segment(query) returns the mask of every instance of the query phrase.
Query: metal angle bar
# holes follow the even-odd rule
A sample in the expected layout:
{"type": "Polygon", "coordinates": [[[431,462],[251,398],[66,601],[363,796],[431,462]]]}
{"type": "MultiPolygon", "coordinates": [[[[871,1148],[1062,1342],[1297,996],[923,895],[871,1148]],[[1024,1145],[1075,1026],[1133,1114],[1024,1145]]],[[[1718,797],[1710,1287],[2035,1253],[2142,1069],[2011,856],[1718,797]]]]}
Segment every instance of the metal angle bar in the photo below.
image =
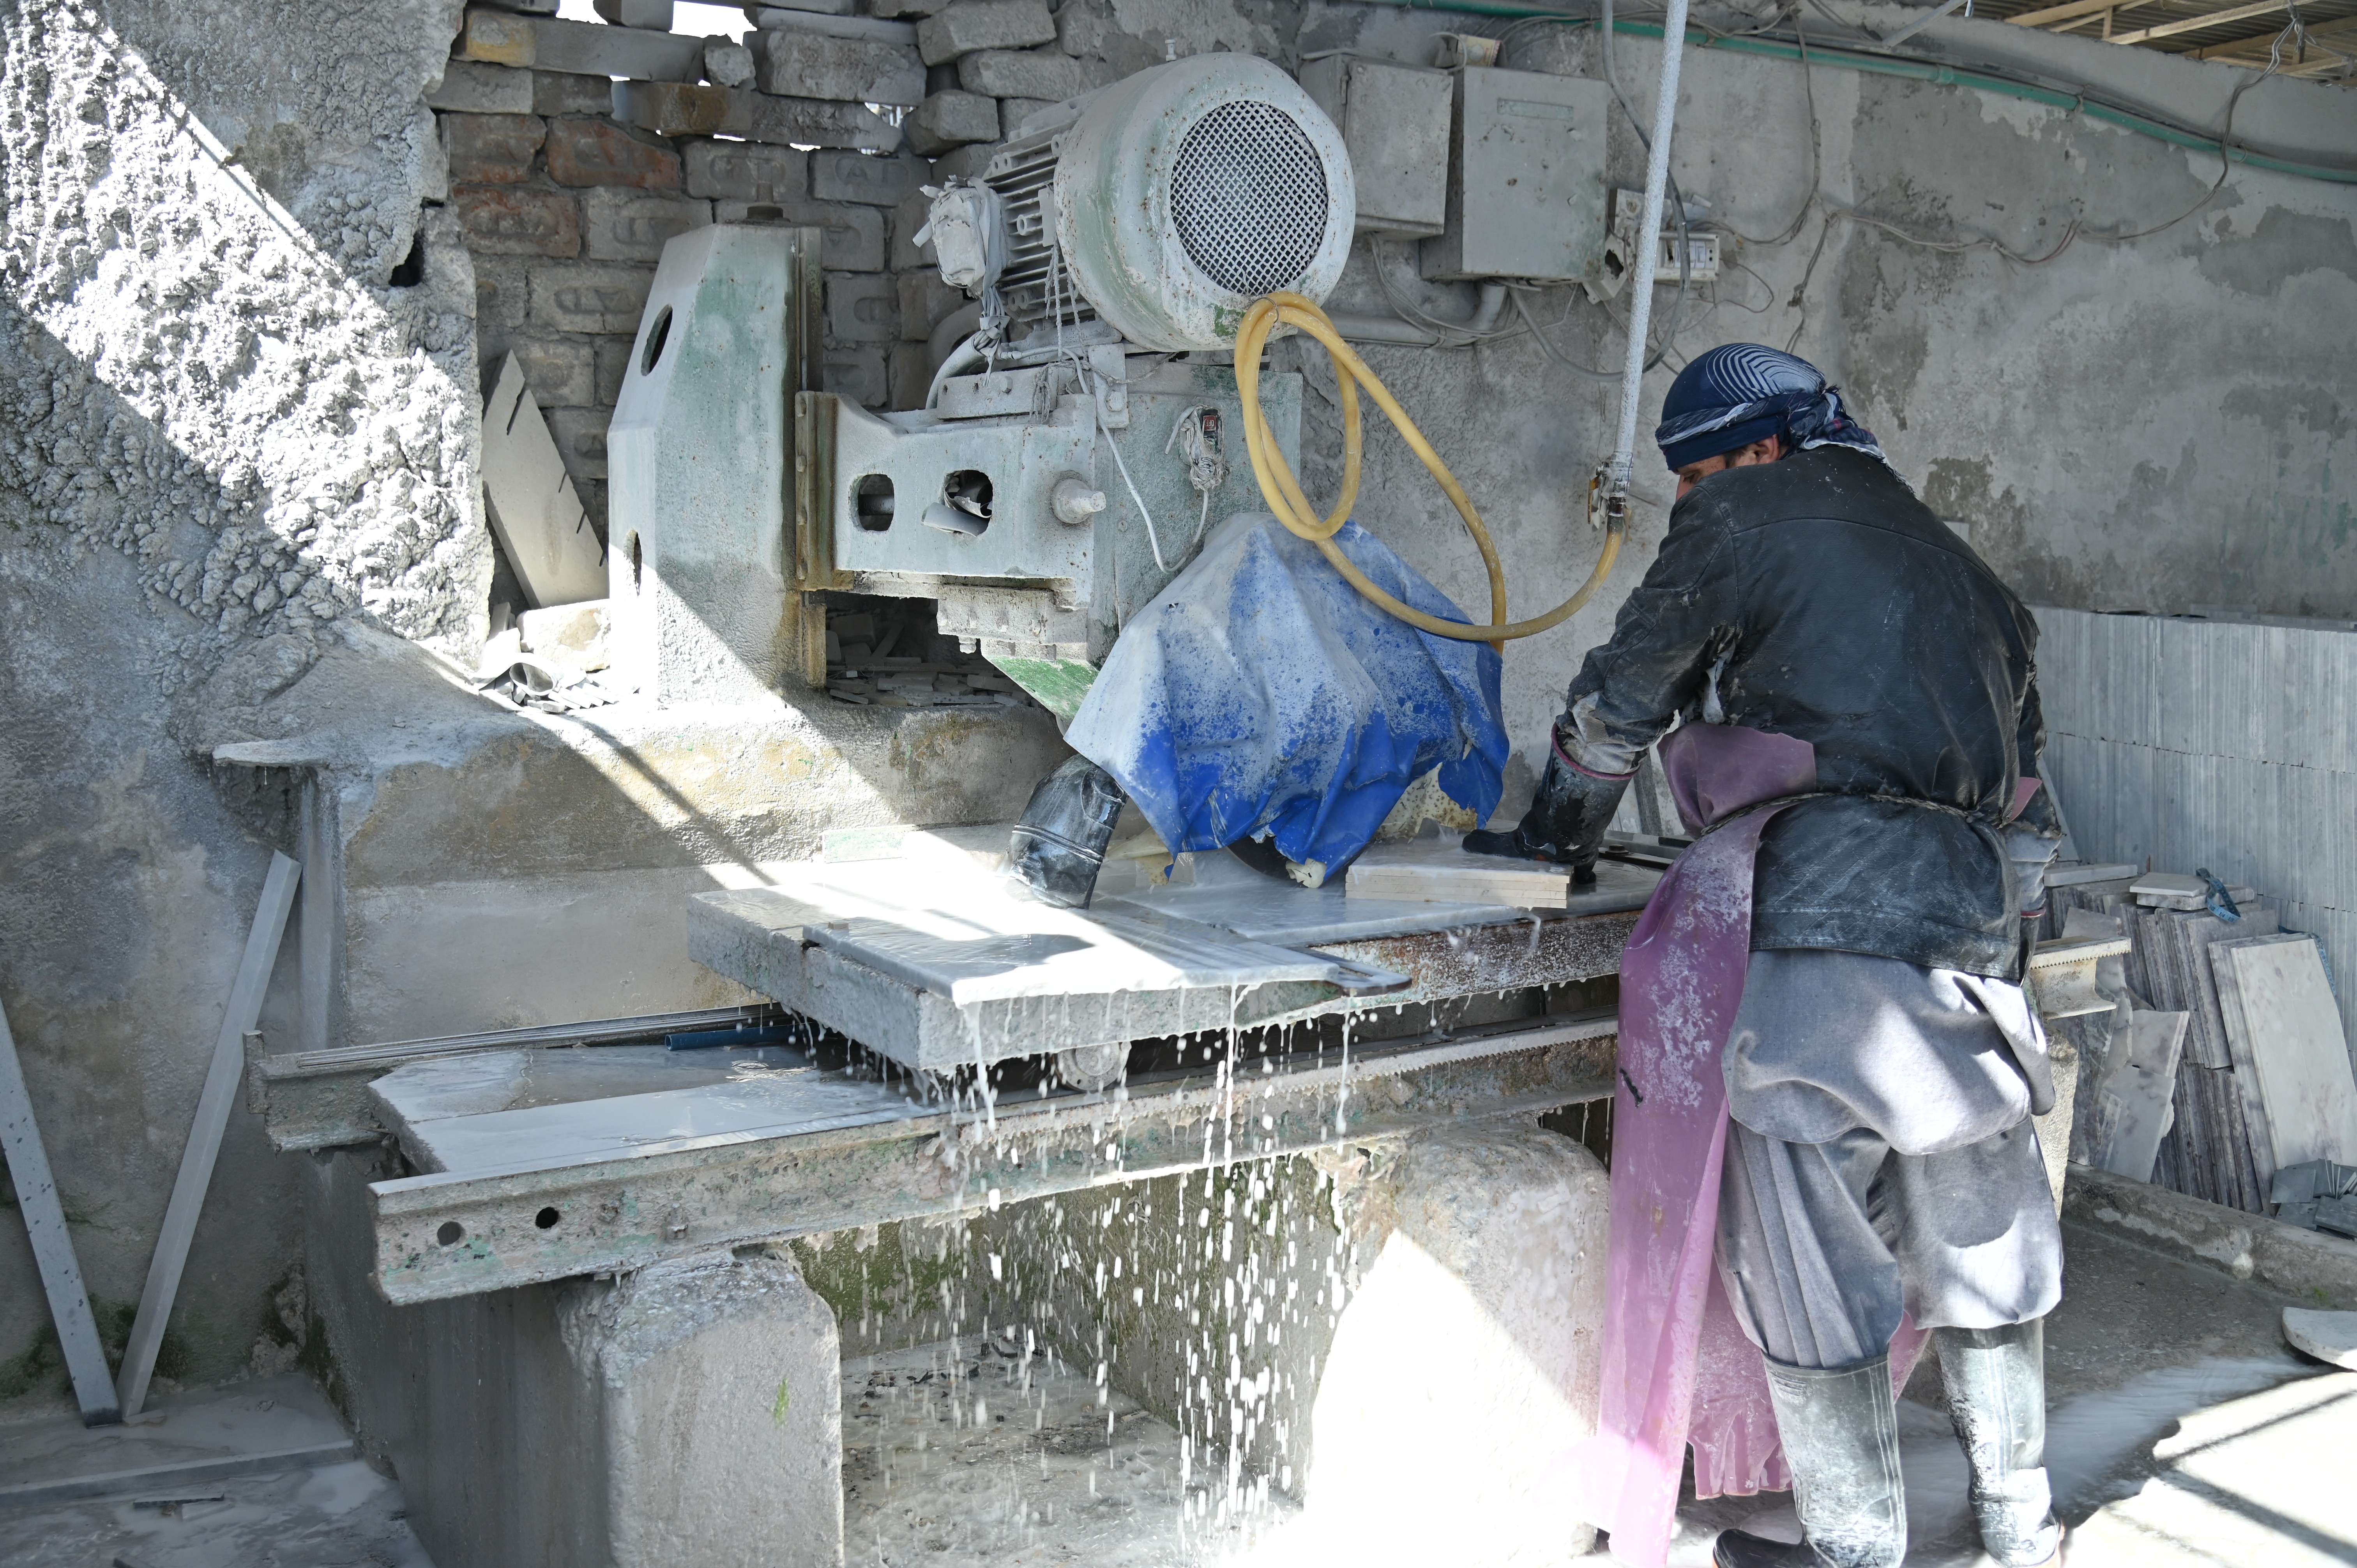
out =
{"type": "Polygon", "coordinates": [[[592,1157],[554,1168],[437,1174],[371,1184],[379,1291],[394,1304],[440,1299],[586,1274],[633,1269],[668,1257],[882,1222],[985,1209],[998,1203],[1298,1152],[1351,1140],[1396,1135],[1466,1118],[1534,1113],[1610,1094],[1618,1023],[1610,1015],[1343,1052],[1264,1072],[1196,1069],[1101,1095],[1001,1105],[994,1115],[952,1111],[818,1133],[748,1133],[652,1144],[626,1158],[592,1157]]]}
{"type": "Polygon", "coordinates": [[[443,1056],[537,1047],[597,1046],[640,1040],[658,1035],[770,1021],[784,1011],[770,1002],[725,1007],[685,1010],[616,1019],[595,1020],[293,1053],[268,1058],[274,1079],[325,1075],[361,1067],[390,1068],[443,1056]]]}
{"type": "Polygon", "coordinates": [[[141,1411],[244,1065],[244,1036],[255,1026],[302,873],[301,864],[274,851],[257,909],[222,1017],[220,1031],[116,1381],[121,1412],[127,1418],[141,1411]]]}
{"type": "Polygon", "coordinates": [[[45,1149],[40,1138],[16,1048],[4,1012],[0,1009],[0,1141],[85,1426],[118,1423],[121,1412],[45,1149]]]}
{"type": "Polygon", "coordinates": [[[321,1149],[372,1142],[385,1134],[367,1098],[367,1084],[384,1073],[415,1062],[504,1050],[607,1046],[645,1042],[670,1034],[772,1023],[789,1015],[773,1003],[694,1010],[278,1055],[255,1062],[249,1077],[249,1105],[262,1114],[273,1148],[279,1152],[321,1149]]]}

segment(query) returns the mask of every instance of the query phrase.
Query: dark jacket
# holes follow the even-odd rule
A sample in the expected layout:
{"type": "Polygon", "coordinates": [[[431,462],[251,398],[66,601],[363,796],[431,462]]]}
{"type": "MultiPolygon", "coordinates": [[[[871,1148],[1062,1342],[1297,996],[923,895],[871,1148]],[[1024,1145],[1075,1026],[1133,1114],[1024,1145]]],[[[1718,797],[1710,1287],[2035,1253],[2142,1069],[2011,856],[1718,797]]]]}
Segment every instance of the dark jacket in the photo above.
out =
{"type": "MultiPolygon", "coordinates": [[[[1754,949],[1835,949],[2016,980],[2020,960],[2016,877],[1999,830],[2021,776],[2035,777],[2044,736],[2034,676],[2035,620],[2017,596],[1885,464],[1854,449],[1829,446],[1710,477],[1674,510],[1658,557],[1620,612],[1611,642],[1591,652],[1573,685],[1560,739],[1576,762],[1599,772],[1621,771],[1681,714],[1801,737],[1815,747],[1819,788],[1836,794],[1787,808],[1766,828],[1756,868],[1754,949]]],[[[2023,815],[2022,824],[2051,838],[2060,827],[2042,790],[2023,815]]]]}

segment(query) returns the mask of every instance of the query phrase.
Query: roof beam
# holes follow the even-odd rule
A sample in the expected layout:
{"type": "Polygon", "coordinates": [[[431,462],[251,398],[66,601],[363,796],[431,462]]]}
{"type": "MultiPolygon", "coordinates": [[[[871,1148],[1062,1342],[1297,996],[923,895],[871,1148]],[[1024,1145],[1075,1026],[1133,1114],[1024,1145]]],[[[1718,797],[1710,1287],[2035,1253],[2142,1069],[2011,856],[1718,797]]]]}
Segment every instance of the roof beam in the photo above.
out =
{"type": "Polygon", "coordinates": [[[2109,40],[2115,44],[2130,45],[2243,20],[2285,9],[2287,0],[2255,0],[2255,3],[2240,5],[2198,16],[2172,19],[2138,30],[2114,34],[2109,40]]]}
{"type": "Polygon", "coordinates": [[[2087,16],[2108,10],[2127,10],[2147,0],[2068,0],[2066,3],[2020,14],[2006,18],[2009,23],[2026,27],[2043,27],[2087,16]]]}
{"type": "MultiPolygon", "coordinates": [[[[2186,51],[2180,58],[2247,63],[2262,63],[2269,57],[2277,33],[2273,32],[2186,51]]],[[[2308,27],[2309,37],[2317,43],[2350,48],[2350,53],[2357,50],[2357,18],[2345,18],[2308,27]]],[[[2296,40],[2287,44],[2286,56],[2295,55],[2298,45],[2296,40]]],[[[2287,62],[2286,72],[2308,69],[2287,62]]],[[[2336,66],[2339,62],[2330,56],[2325,58],[2336,66]]]]}

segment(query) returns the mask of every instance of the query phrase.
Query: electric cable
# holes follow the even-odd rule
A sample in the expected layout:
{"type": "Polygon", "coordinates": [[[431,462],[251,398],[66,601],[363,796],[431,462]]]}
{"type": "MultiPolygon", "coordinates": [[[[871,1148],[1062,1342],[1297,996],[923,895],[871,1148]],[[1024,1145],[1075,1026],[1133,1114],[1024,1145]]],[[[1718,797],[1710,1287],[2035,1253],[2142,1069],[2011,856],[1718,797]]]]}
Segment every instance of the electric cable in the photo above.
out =
{"type": "Polygon", "coordinates": [[[1256,302],[1246,310],[1236,337],[1235,360],[1247,447],[1260,488],[1273,513],[1287,530],[1315,544],[1341,575],[1366,597],[1399,619],[1431,634],[1465,641],[1487,641],[1502,651],[1502,641],[1535,635],[1561,623],[1590,601],[1608,576],[1622,545],[1625,514],[1608,510],[1603,550],[1587,582],[1557,607],[1534,619],[1508,621],[1504,571],[1485,525],[1462,486],[1387,388],[1344,339],[1318,304],[1297,293],[1278,291],[1256,302]],[[1331,540],[1350,518],[1361,485],[1363,435],[1359,390],[1363,387],[1438,483],[1467,526],[1488,570],[1493,625],[1474,625],[1443,619],[1406,605],[1369,579],[1331,540]],[[1259,392],[1260,362],[1270,334],[1279,325],[1295,327],[1327,349],[1339,389],[1344,443],[1342,482],[1335,509],[1321,520],[1271,435],[1259,392]]]}

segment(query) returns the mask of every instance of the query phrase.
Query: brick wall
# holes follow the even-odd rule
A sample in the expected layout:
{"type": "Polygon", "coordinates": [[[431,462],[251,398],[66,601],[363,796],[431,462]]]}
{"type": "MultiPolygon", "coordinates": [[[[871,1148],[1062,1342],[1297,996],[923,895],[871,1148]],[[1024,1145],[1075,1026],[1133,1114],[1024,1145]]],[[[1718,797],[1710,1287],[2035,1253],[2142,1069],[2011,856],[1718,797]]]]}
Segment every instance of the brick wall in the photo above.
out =
{"type": "MultiPolygon", "coordinates": [[[[880,36],[843,38],[805,30],[833,18],[757,30],[743,46],[519,16],[481,6],[467,14],[446,79],[430,95],[449,163],[448,201],[477,266],[479,351],[487,386],[510,351],[516,353],[601,539],[606,526],[606,431],[662,243],[685,229],[774,207],[786,221],[823,228],[825,387],[872,407],[916,407],[934,367],[927,343],[945,318],[972,302],[942,282],[913,239],[927,219],[920,187],[952,174],[977,174],[1003,134],[1034,110],[1101,84],[1170,50],[1114,30],[1103,0],[1066,0],[1060,15],[1041,0],[862,0],[853,26],[880,36]],[[614,82],[604,70],[655,85],[627,95],[628,119],[616,115],[614,82]],[[871,93],[904,100],[870,113],[871,93]]],[[[794,14],[762,12],[756,19],[795,22],[794,14]]]]}

